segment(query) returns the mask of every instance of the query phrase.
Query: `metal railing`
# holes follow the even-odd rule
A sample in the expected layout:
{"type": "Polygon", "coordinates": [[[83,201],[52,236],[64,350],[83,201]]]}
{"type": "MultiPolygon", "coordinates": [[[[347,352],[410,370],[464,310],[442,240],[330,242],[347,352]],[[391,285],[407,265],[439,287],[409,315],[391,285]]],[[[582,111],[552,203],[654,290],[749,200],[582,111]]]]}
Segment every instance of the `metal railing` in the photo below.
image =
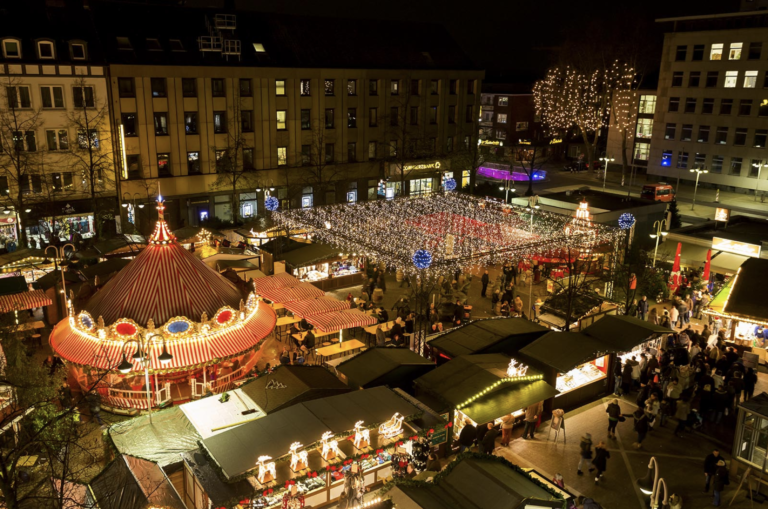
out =
{"type": "Polygon", "coordinates": [[[243,376],[247,372],[246,370],[247,366],[241,366],[240,368],[216,380],[209,382],[210,389],[215,394],[225,392],[234,388],[234,382],[243,376]]]}

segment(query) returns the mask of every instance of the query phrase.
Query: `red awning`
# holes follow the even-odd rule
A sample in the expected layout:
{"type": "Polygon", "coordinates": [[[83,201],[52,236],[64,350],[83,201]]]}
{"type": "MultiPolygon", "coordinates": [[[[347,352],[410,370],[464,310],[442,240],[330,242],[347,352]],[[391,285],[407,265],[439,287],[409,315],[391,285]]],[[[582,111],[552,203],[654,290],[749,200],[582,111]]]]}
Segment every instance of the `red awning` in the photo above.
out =
{"type": "Polygon", "coordinates": [[[320,297],[324,295],[324,292],[310,283],[301,283],[295,286],[284,288],[279,288],[267,291],[261,294],[263,297],[275,303],[281,303],[292,302],[320,297]]]}
{"type": "Polygon", "coordinates": [[[254,287],[255,291],[258,295],[262,295],[264,292],[280,288],[290,287],[299,285],[300,281],[289,273],[282,273],[260,278],[254,280],[254,287]]]}
{"type": "Polygon", "coordinates": [[[323,296],[315,299],[302,300],[284,303],[284,307],[298,317],[306,317],[336,311],[340,311],[350,309],[350,305],[347,301],[343,301],[330,297],[323,296]]]}
{"type": "Polygon", "coordinates": [[[34,290],[10,295],[0,296],[0,313],[9,313],[9,312],[25,310],[51,305],[52,301],[43,290],[34,290]]]}
{"type": "Polygon", "coordinates": [[[327,313],[306,317],[307,322],[313,325],[323,332],[328,332],[357,327],[364,327],[373,325],[379,322],[377,318],[355,309],[349,309],[349,310],[327,313]]]}

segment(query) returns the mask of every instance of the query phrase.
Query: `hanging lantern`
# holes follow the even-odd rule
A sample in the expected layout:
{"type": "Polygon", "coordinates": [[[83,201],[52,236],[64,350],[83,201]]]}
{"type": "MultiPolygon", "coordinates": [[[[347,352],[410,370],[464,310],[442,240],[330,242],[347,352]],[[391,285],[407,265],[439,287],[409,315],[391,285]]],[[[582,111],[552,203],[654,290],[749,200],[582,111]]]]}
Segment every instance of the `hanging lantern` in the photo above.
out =
{"type": "Polygon", "coordinates": [[[279,201],[276,197],[272,196],[269,196],[265,201],[265,206],[267,210],[271,211],[275,211],[278,209],[279,205],[279,201]]]}
{"type": "Polygon", "coordinates": [[[430,252],[426,250],[417,250],[413,255],[412,260],[415,267],[419,269],[425,269],[429,268],[432,262],[432,256],[430,252]]]}
{"type": "Polygon", "coordinates": [[[624,213],[620,215],[618,221],[619,227],[624,230],[627,230],[633,227],[636,221],[635,217],[630,213],[624,213]]]}

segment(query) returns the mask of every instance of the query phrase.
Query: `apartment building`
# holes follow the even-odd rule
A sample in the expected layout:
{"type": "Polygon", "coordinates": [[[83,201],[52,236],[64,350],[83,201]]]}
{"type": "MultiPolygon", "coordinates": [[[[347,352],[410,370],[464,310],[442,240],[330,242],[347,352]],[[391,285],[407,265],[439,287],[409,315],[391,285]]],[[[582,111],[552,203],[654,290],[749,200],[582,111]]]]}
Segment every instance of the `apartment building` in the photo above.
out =
{"type": "Polygon", "coordinates": [[[89,238],[107,222],[114,224],[112,213],[117,204],[105,63],[88,21],[69,9],[55,8],[40,10],[35,2],[21,2],[13,6],[7,5],[0,10],[0,147],[0,204],[4,210],[0,217],[0,247],[10,247],[12,240],[19,248],[25,247],[21,241],[22,228],[29,245],[41,246],[57,236],[63,240],[71,240],[78,232],[82,238],[89,238]]]}
{"type": "Polygon", "coordinates": [[[642,175],[647,169],[650,156],[654,121],[654,116],[656,109],[656,88],[649,88],[649,84],[644,82],[637,90],[633,91],[629,107],[630,111],[628,115],[621,115],[618,121],[616,114],[611,114],[606,145],[605,157],[615,159],[609,166],[609,172],[618,171],[626,163],[629,169],[625,181],[633,181],[636,175],[642,175]],[[618,128],[617,122],[626,122],[623,130],[618,128]]]}
{"type": "Polygon", "coordinates": [[[479,125],[479,142],[484,152],[490,155],[502,156],[509,151],[502,150],[506,145],[507,149],[521,140],[531,140],[538,131],[540,126],[536,119],[534,100],[529,86],[521,86],[514,84],[486,83],[483,87],[479,125]]]}
{"type": "Polygon", "coordinates": [[[701,176],[700,185],[748,193],[767,190],[765,165],[768,159],[768,11],[753,11],[709,16],[693,16],[657,20],[669,25],[669,32],[665,35],[647,173],[657,180],[694,180],[691,169],[705,169],[709,172],[701,176]]]}
{"type": "Polygon", "coordinates": [[[160,191],[166,200],[166,216],[173,225],[194,225],[213,216],[221,220],[248,219],[263,211],[266,197],[277,196],[283,209],[376,199],[383,179],[387,196],[421,194],[435,191],[446,176],[464,180],[469,178],[451,167],[452,156],[475,143],[483,72],[476,69],[442,27],[418,24],[301,17],[247,12],[224,12],[156,5],[148,18],[141,6],[115,3],[97,3],[91,7],[109,65],[110,105],[119,139],[121,190],[126,199],[145,200],[160,191]]]}

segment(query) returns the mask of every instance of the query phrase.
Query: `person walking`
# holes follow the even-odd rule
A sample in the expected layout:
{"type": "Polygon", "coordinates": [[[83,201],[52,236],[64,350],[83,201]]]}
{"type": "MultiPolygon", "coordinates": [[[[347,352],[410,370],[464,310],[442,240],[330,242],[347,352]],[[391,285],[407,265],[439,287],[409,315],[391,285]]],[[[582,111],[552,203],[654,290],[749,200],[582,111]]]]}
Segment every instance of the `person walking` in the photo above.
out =
{"type": "Polygon", "coordinates": [[[677,426],[674,432],[675,436],[679,438],[683,438],[682,433],[685,429],[688,423],[688,420],[691,409],[690,401],[686,399],[681,399],[677,404],[674,416],[678,422],[677,426]]]}
{"type": "Polygon", "coordinates": [[[644,321],[648,313],[649,307],[647,296],[643,296],[639,302],[637,308],[638,318],[644,321]]]}
{"type": "Polygon", "coordinates": [[[724,491],[725,487],[730,484],[728,471],[725,466],[727,464],[722,459],[717,462],[717,468],[714,475],[713,484],[713,506],[719,506],[721,499],[721,492],[724,491]]]}
{"type": "Polygon", "coordinates": [[[586,433],[581,439],[579,446],[580,446],[580,459],[577,468],[577,475],[583,475],[582,466],[586,464],[590,472],[594,471],[594,467],[592,463],[592,443],[590,434],[586,433]]]}
{"type": "Polygon", "coordinates": [[[486,293],[489,282],[489,274],[488,270],[485,270],[483,275],[482,276],[481,280],[482,286],[481,297],[485,298],[486,297],[486,293]]]}
{"type": "Polygon", "coordinates": [[[648,416],[643,409],[639,409],[634,412],[633,416],[634,424],[634,429],[637,434],[637,441],[633,445],[634,448],[638,449],[642,447],[642,443],[644,440],[648,432],[648,416]]]}
{"type": "Polygon", "coordinates": [[[638,302],[637,300],[633,300],[633,301],[629,306],[627,309],[626,315],[631,317],[635,317],[637,313],[638,309],[638,302]]]}
{"type": "Polygon", "coordinates": [[[465,421],[465,425],[462,429],[459,436],[459,452],[460,454],[467,450],[471,448],[476,438],[477,431],[474,425],[472,425],[471,421],[467,418],[465,421]]]}
{"type": "Polygon", "coordinates": [[[711,482],[714,476],[717,469],[717,463],[721,460],[720,453],[718,449],[714,449],[712,453],[707,456],[704,461],[704,471],[706,480],[705,484],[704,493],[709,491],[711,482]]]}
{"type": "Polygon", "coordinates": [[[744,400],[747,401],[753,397],[757,380],[757,375],[752,367],[748,368],[743,380],[744,382],[744,400]]]}
{"type": "Polygon", "coordinates": [[[496,447],[495,441],[499,434],[499,428],[493,427],[493,423],[488,423],[489,428],[480,444],[481,452],[484,452],[485,454],[492,455],[496,447]]]}
{"type": "Polygon", "coordinates": [[[610,454],[606,447],[606,444],[601,440],[597,445],[595,449],[595,456],[592,463],[596,471],[595,474],[595,484],[597,485],[603,474],[606,470],[607,466],[607,461],[610,457],[610,454]]]}
{"type": "Polygon", "coordinates": [[[648,321],[653,324],[655,325],[659,325],[659,320],[658,313],[656,308],[651,308],[647,315],[648,317],[648,321]]]}
{"type": "Polygon", "coordinates": [[[608,437],[616,440],[616,427],[623,417],[622,414],[618,399],[614,399],[607,407],[606,412],[608,415],[608,437]]]}
{"type": "Polygon", "coordinates": [[[530,439],[535,439],[534,434],[537,422],[543,410],[543,402],[538,402],[527,407],[525,414],[525,426],[523,434],[523,438],[527,440],[530,439]]]}
{"type": "MultiPolygon", "coordinates": [[[[678,327],[678,322],[680,314],[677,307],[677,303],[673,303],[670,308],[669,313],[669,319],[670,323],[669,328],[674,329],[678,327]]],[[[665,317],[666,315],[666,309],[665,311],[665,317]]]]}
{"type": "Polygon", "coordinates": [[[501,446],[506,447],[510,444],[512,437],[512,430],[514,426],[515,421],[514,417],[511,413],[506,415],[502,418],[501,429],[502,435],[501,446]]]}

